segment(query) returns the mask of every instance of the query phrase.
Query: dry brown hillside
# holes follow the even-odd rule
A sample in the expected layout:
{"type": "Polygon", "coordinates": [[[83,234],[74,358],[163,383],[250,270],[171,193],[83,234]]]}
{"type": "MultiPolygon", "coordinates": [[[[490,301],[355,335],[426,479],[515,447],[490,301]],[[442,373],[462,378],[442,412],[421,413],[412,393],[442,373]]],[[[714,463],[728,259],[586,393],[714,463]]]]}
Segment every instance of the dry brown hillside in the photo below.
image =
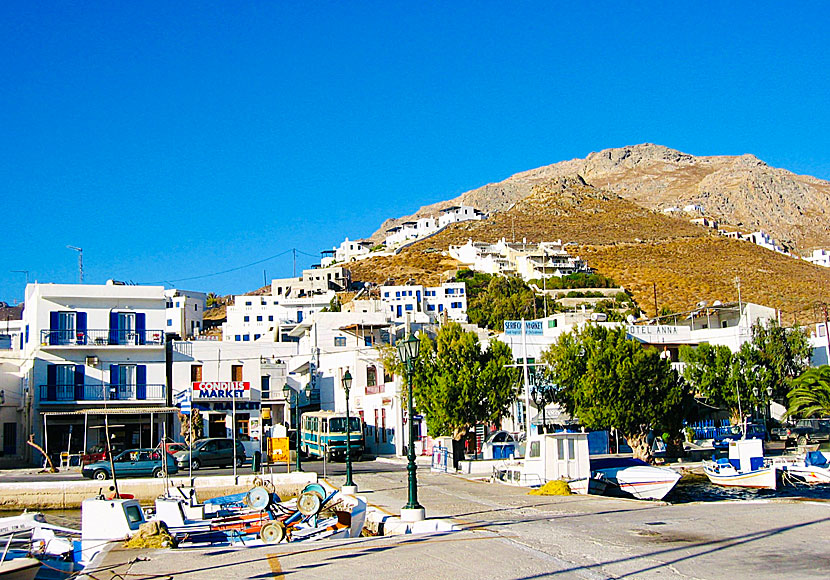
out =
{"type": "Polygon", "coordinates": [[[708,229],[691,224],[688,220],[644,208],[620,196],[594,188],[578,177],[559,178],[534,184],[530,193],[506,211],[492,214],[486,221],[454,224],[433,237],[417,242],[394,257],[367,259],[352,265],[353,279],[381,283],[390,278],[401,284],[409,279],[425,284],[435,284],[443,279],[446,271],[458,267],[458,263],[440,253],[453,245],[461,245],[469,239],[494,242],[502,237],[531,242],[560,239],[578,244],[573,251],[586,259],[593,268],[631,290],[636,301],[646,312],[653,313],[653,283],[657,284],[659,305],[679,310],[691,309],[700,299],[730,301],[738,297],[733,279],[740,275],[743,299],[782,309],[788,323],[794,315],[801,321],[812,321],[815,303],[823,298],[825,288],[830,288],[830,271],[762,248],[747,242],[728,240],[708,229]]]}
{"type": "MultiPolygon", "coordinates": [[[[503,181],[469,191],[454,199],[421,208],[414,216],[432,215],[440,208],[463,203],[490,213],[505,211],[533,191],[534,187],[565,177],[579,177],[595,187],[614,193],[647,209],[661,210],[668,207],[700,204],[709,216],[747,231],[764,230],[786,246],[803,254],[816,247],[830,247],[830,182],[772,167],[752,155],[697,157],[654,144],[643,144],[594,152],[585,158],[566,161],[516,174],[503,181]]],[[[385,230],[412,216],[386,221],[375,234],[375,239],[382,239],[385,230]]]]}

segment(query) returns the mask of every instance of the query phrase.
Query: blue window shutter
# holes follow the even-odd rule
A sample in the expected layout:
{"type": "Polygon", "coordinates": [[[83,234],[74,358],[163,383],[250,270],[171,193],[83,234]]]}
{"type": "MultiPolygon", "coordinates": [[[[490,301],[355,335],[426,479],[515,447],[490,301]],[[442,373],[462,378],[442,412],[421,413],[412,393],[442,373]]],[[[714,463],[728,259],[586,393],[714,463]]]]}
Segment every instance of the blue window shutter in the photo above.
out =
{"type": "Polygon", "coordinates": [[[56,375],[56,366],[52,364],[48,364],[47,369],[47,395],[46,400],[51,401],[56,400],[56,384],[57,380],[56,375]]]}
{"type": "Polygon", "coordinates": [[[53,345],[58,344],[58,317],[59,313],[56,311],[51,311],[50,314],[50,330],[49,335],[48,344],[53,345]]]}
{"type": "Polygon", "coordinates": [[[110,312],[109,333],[109,344],[119,344],[118,327],[118,313],[113,311],[110,312]]]}
{"type": "Polygon", "coordinates": [[[79,344],[88,344],[87,333],[87,312],[76,312],[76,333],[79,344]]]}
{"type": "Polygon", "coordinates": [[[76,401],[80,401],[84,400],[84,389],[85,373],[85,369],[84,365],[75,365],[74,382],[74,389],[75,395],[74,397],[76,401]]]}
{"type": "Polygon", "coordinates": [[[136,313],[136,329],[138,337],[138,344],[142,345],[146,344],[146,313],[136,313]]]}
{"type": "Polygon", "coordinates": [[[117,387],[119,379],[119,372],[118,365],[114,364],[110,364],[110,385],[106,387],[106,391],[104,395],[105,399],[117,399],[117,387]]]}
{"type": "Polygon", "coordinates": [[[146,400],[146,389],[147,383],[146,374],[146,365],[136,365],[136,398],[140,400],[146,400]]]}

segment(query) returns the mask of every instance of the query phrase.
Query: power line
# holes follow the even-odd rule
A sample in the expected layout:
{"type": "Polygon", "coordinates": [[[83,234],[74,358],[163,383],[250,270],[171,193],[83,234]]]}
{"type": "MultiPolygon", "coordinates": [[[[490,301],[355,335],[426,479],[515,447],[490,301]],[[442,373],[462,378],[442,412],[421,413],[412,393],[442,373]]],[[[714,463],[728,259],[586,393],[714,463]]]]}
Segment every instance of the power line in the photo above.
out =
{"type": "Polygon", "coordinates": [[[139,284],[149,285],[156,284],[167,284],[172,285],[171,283],[195,280],[226,274],[260,264],[282,256],[291,252],[297,252],[308,256],[315,257],[315,256],[292,248],[284,251],[277,254],[251,263],[225,270],[208,274],[169,280],[163,280],[152,282],[140,282],[139,284]]]}

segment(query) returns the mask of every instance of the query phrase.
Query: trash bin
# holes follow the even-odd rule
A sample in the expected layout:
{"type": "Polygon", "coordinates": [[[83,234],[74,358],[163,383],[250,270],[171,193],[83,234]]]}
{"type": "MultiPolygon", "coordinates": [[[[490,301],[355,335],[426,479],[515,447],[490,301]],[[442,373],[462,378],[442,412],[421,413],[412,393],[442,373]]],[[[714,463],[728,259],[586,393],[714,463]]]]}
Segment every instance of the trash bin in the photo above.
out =
{"type": "Polygon", "coordinates": [[[262,456],[261,451],[257,450],[253,454],[251,463],[252,471],[256,473],[256,472],[260,471],[261,461],[262,456]]]}

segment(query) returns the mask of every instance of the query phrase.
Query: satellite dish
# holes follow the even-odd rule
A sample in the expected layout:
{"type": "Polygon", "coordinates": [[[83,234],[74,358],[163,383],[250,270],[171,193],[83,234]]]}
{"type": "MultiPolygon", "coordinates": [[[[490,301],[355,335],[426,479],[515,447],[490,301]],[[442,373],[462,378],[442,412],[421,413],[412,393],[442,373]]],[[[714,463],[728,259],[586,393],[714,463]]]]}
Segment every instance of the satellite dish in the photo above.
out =
{"type": "Polygon", "coordinates": [[[703,301],[698,302],[697,306],[699,307],[697,308],[703,308],[707,306],[708,304],[709,303],[705,300],[701,300],[703,301]]]}
{"type": "Polygon", "coordinates": [[[721,306],[723,305],[722,301],[718,300],[716,300],[713,302],[713,306],[718,307],[716,306],[721,306]]]}

